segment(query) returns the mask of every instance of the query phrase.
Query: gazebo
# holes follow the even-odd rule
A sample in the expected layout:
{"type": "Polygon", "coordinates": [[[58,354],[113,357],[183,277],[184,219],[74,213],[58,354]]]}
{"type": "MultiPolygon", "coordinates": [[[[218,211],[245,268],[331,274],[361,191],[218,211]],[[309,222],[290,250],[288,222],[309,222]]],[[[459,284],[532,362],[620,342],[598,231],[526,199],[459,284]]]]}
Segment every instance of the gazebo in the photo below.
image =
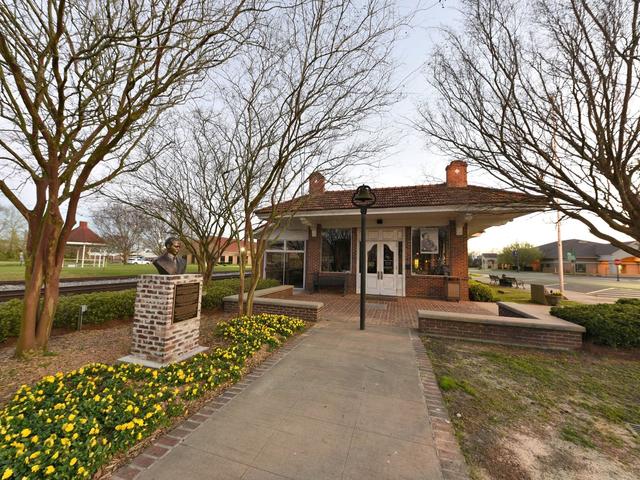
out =
{"type": "Polygon", "coordinates": [[[67,246],[72,247],[76,249],[76,265],[80,264],[81,267],[84,267],[87,254],[91,255],[93,248],[106,246],[106,244],[102,238],[88,227],[88,223],[85,221],[80,221],[79,226],[73,229],[70,234],[67,242],[67,246]]]}

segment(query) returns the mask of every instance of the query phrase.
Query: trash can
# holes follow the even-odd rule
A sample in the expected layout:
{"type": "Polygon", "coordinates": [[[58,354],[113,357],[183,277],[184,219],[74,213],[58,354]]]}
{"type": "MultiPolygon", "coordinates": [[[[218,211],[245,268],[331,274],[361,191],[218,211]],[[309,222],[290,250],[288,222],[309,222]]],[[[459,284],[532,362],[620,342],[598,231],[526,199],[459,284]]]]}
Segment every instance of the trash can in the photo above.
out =
{"type": "Polygon", "coordinates": [[[445,277],[445,287],[446,297],[447,301],[455,301],[460,302],[460,279],[457,277],[445,277]]]}

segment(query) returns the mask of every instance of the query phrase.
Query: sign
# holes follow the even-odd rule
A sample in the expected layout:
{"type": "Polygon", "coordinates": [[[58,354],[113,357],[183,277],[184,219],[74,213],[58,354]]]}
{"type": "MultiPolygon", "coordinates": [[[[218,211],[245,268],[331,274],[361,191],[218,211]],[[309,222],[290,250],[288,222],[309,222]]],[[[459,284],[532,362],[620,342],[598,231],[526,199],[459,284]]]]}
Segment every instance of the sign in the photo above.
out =
{"type": "Polygon", "coordinates": [[[175,290],[173,314],[173,322],[175,323],[191,319],[197,317],[198,313],[198,308],[200,301],[200,283],[194,283],[177,284],[175,290]]]}
{"type": "Polygon", "coordinates": [[[614,261],[615,265],[621,265],[621,263],[622,263],[620,259],[615,259],[614,261]]]}
{"type": "Polygon", "coordinates": [[[438,243],[438,228],[420,228],[420,254],[436,254],[439,252],[438,243]]]}

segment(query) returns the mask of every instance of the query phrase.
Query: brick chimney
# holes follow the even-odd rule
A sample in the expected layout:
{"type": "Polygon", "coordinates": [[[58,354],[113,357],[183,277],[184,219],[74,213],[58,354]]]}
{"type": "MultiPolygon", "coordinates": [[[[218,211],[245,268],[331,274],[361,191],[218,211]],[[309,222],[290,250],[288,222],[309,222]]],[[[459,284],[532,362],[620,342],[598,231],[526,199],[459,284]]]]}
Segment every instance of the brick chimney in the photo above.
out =
{"type": "Polygon", "coordinates": [[[453,160],[446,168],[446,183],[447,187],[467,187],[467,162],[459,160],[453,160]]]}
{"type": "Polygon", "coordinates": [[[325,177],[319,172],[315,172],[310,175],[309,180],[309,194],[319,194],[325,192],[325,177]]]}
{"type": "Polygon", "coordinates": [[[85,229],[89,228],[88,227],[88,225],[87,221],[80,221],[79,223],[79,227],[85,229]]]}

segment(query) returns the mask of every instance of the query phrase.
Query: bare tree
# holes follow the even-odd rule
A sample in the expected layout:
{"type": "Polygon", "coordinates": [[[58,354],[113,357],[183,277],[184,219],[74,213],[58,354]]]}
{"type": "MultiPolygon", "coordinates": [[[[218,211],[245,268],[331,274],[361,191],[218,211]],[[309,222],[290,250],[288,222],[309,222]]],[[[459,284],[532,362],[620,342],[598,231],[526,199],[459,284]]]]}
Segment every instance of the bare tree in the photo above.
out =
{"type": "Polygon", "coordinates": [[[150,250],[155,254],[159,256],[163,253],[165,240],[167,239],[170,234],[170,230],[165,222],[154,217],[146,216],[145,221],[146,228],[144,230],[141,236],[141,242],[143,247],[150,250]]]}
{"type": "Polygon", "coordinates": [[[251,314],[253,299],[267,242],[279,226],[288,221],[304,201],[293,202],[286,210],[277,207],[284,199],[298,196],[312,172],[321,172],[330,178],[362,163],[369,164],[386,143],[375,127],[374,119],[395,100],[392,84],[392,51],[401,20],[396,13],[392,1],[368,0],[364,2],[305,0],[284,11],[265,16],[261,37],[255,46],[248,46],[237,60],[227,65],[225,79],[218,83],[224,103],[216,122],[210,122],[210,136],[223,150],[221,156],[228,158],[231,185],[227,190],[240,192],[240,200],[235,203],[237,226],[252,259],[253,271],[250,283],[245,285],[244,268],[241,267],[241,295],[247,290],[246,314],[251,314]],[[256,211],[267,206],[272,207],[257,218],[256,211]]]}
{"type": "Polygon", "coordinates": [[[638,110],[640,79],[640,1],[610,0],[535,0],[528,2],[513,0],[464,0],[465,31],[445,30],[445,41],[435,50],[431,60],[432,74],[429,80],[437,94],[422,110],[418,127],[441,149],[455,157],[469,159],[512,187],[546,196],[550,206],[585,224],[593,234],[639,257],[640,249],[602,230],[593,220],[592,213],[616,231],[640,241],[640,116],[638,110]]]}
{"type": "Polygon", "coordinates": [[[211,67],[217,67],[233,55],[250,23],[249,0],[185,0],[177,2],[146,0],[131,2],[120,0],[101,0],[94,2],[71,0],[26,1],[13,0],[0,3],[0,121],[3,134],[0,138],[0,190],[27,220],[29,228],[26,259],[24,310],[16,354],[32,349],[46,349],[58,298],[59,279],[66,241],[75,221],[78,204],[83,193],[90,192],[124,172],[135,170],[139,165],[129,157],[161,113],[186,100],[211,67]],[[34,202],[25,202],[18,197],[24,184],[34,191],[34,202]],[[44,290],[43,302],[38,302],[42,286],[44,290]]]}
{"type": "Polygon", "coordinates": [[[212,121],[209,114],[196,110],[190,113],[174,117],[174,127],[170,129],[160,129],[145,143],[144,150],[151,160],[136,172],[123,177],[115,191],[108,194],[154,220],[165,225],[165,230],[180,237],[187,250],[194,256],[205,285],[209,282],[220,257],[232,242],[236,233],[231,217],[231,212],[237,202],[238,194],[226,188],[235,182],[227,180],[231,175],[227,161],[218,155],[219,147],[211,141],[207,125],[212,121]],[[156,154],[154,145],[156,136],[164,138],[168,143],[160,154],[156,154]]]}
{"type": "Polygon", "coordinates": [[[143,234],[148,229],[148,223],[147,218],[138,211],[121,202],[112,200],[95,209],[92,215],[93,221],[99,233],[109,247],[113,248],[120,253],[122,259],[122,263],[126,263],[132,251],[141,243],[143,234]]]}

